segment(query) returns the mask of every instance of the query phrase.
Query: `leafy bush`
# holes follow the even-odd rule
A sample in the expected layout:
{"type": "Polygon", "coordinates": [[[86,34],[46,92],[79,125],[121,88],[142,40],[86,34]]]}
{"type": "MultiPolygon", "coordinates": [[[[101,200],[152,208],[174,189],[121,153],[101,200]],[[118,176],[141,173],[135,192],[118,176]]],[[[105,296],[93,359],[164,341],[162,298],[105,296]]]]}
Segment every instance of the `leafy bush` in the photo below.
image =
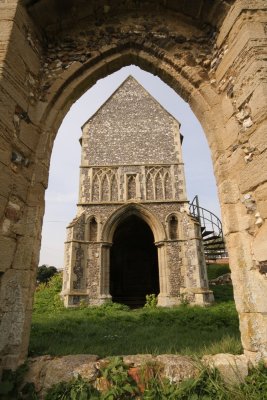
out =
{"type": "Polygon", "coordinates": [[[37,282],[42,283],[46,283],[58,272],[56,268],[53,266],[41,265],[43,266],[39,266],[37,272],[37,282]]]}
{"type": "Polygon", "coordinates": [[[34,311],[38,313],[42,313],[46,311],[56,311],[64,309],[63,302],[60,297],[60,292],[62,288],[62,274],[58,273],[51,278],[47,284],[43,283],[39,285],[36,289],[34,301],[34,311]]]}

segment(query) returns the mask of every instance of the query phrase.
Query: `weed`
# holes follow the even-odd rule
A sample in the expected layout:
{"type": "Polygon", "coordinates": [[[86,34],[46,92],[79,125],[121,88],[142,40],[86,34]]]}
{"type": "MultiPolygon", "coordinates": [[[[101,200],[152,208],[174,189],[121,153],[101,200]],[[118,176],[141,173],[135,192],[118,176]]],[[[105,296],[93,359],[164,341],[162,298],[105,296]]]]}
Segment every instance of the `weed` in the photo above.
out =
{"type": "Polygon", "coordinates": [[[88,381],[83,379],[82,377],[78,376],[77,378],[73,378],[70,382],[60,382],[52,386],[46,393],[45,400],[96,400],[100,399],[100,395],[99,391],[92,386],[88,381]]]}
{"type": "Polygon", "coordinates": [[[244,396],[243,398],[245,399],[252,400],[267,400],[267,368],[263,365],[265,364],[260,364],[258,367],[251,370],[245,381],[241,386],[241,391],[244,396]]]}
{"type": "Polygon", "coordinates": [[[109,313],[111,313],[119,311],[128,311],[130,310],[128,306],[124,304],[117,303],[110,301],[107,302],[103,304],[99,307],[97,308],[100,310],[104,310],[109,313]]]}
{"type": "MultiPolygon", "coordinates": [[[[67,382],[60,382],[52,386],[45,395],[45,400],[143,400],[255,400],[267,400],[267,368],[262,364],[251,370],[244,382],[238,386],[225,385],[217,369],[209,369],[198,362],[198,377],[188,379],[179,383],[173,383],[163,376],[163,368],[161,364],[156,362],[148,362],[140,367],[131,368],[125,365],[121,357],[111,357],[99,370],[100,376],[94,384],[79,376],[67,382]]],[[[23,364],[17,371],[4,371],[2,382],[0,386],[0,400],[39,400],[32,383],[23,384],[23,378],[28,366],[23,364]]]]}
{"type": "Polygon", "coordinates": [[[146,302],[144,306],[146,308],[156,308],[157,306],[157,301],[158,303],[157,296],[154,294],[147,294],[146,297],[146,302]]]}
{"type": "Polygon", "coordinates": [[[115,357],[110,359],[108,363],[104,368],[100,369],[102,382],[106,382],[105,389],[101,397],[104,400],[108,400],[119,399],[121,400],[134,399],[136,394],[138,394],[138,390],[135,382],[132,378],[128,373],[128,368],[123,362],[122,357],[115,357]]]}

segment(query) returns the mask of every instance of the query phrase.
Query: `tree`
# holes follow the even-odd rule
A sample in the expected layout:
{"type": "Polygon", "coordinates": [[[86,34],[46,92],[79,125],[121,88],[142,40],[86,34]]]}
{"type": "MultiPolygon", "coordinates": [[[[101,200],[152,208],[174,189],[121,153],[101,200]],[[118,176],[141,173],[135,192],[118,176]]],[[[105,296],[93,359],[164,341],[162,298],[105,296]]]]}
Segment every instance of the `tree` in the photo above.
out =
{"type": "Polygon", "coordinates": [[[37,282],[42,283],[47,283],[53,275],[54,275],[58,272],[56,268],[53,266],[43,265],[38,267],[37,276],[37,282]]]}

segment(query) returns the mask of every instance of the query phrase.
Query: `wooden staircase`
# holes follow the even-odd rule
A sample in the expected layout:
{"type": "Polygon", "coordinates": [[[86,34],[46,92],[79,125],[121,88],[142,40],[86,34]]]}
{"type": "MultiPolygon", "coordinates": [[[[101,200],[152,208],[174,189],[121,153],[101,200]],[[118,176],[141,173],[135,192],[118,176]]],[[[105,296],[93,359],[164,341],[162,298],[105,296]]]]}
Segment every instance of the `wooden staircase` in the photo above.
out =
{"type": "Polygon", "coordinates": [[[208,210],[204,208],[199,206],[198,196],[195,196],[193,200],[189,205],[190,214],[199,221],[201,228],[205,257],[207,261],[215,260],[229,257],[226,249],[225,242],[222,229],[222,225],[221,221],[215,214],[208,210]]]}

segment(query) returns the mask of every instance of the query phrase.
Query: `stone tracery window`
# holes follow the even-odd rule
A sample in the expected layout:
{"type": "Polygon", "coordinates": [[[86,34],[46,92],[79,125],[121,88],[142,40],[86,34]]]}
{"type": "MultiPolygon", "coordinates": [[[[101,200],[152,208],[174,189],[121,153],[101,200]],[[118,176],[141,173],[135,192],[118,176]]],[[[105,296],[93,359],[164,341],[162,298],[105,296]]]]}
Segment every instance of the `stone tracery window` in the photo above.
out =
{"type": "Polygon", "coordinates": [[[93,176],[92,187],[92,201],[99,201],[100,197],[100,178],[99,174],[95,174],[94,178],[93,176]]]}
{"type": "Polygon", "coordinates": [[[127,198],[128,200],[137,198],[136,197],[136,175],[132,174],[127,176],[127,198]]]}
{"type": "Polygon", "coordinates": [[[155,178],[154,182],[155,186],[155,199],[158,200],[163,200],[164,198],[163,185],[163,181],[162,172],[163,171],[159,170],[156,175],[155,178]]]}
{"type": "Polygon", "coordinates": [[[118,172],[116,168],[93,168],[92,191],[92,202],[101,202],[118,201],[118,172]]]}
{"type": "Polygon", "coordinates": [[[149,200],[153,200],[154,198],[154,191],[153,178],[152,171],[150,171],[147,173],[146,182],[146,199],[149,200]]]}
{"type": "Polygon", "coordinates": [[[104,174],[101,183],[101,201],[105,202],[110,200],[110,183],[107,174],[104,174]]]}
{"type": "Polygon", "coordinates": [[[168,223],[169,227],[168,225],[169,231],[169,235],[170,239],[177,239],[178,237],[178,221],[177,216],[173,215],[171,216],[170,217],[168,223]]]}
{"type": "Polygon", "coordinates": [[[165,200],[169,200],[173,198],[172,190],[172,186],[171,177],[169,171],[167,171],[164,176],[164,196],[165,200]]]}
{"type": "Polygon", "coordinates": [[[168,167],[162,167],[157,166],[153,167],[147,168],[146,175],[146,200],[168,200],[173,198],[172,187],[171,175],[168,167]]]}
{"type": "Polygon", "coordinates": [[[117,179],[115,175],[113,175],[110,180],[111,190],[111,201],[117,201],[118,199],[118,183],[117,179]]]}
{"type": "Polygon", "coordinates": [[[92,241],[93,242],[97,241],[97,231],[98,225],[96,220],[95,217],[91,217],[88,223],[88,241],[92,241]]]}

